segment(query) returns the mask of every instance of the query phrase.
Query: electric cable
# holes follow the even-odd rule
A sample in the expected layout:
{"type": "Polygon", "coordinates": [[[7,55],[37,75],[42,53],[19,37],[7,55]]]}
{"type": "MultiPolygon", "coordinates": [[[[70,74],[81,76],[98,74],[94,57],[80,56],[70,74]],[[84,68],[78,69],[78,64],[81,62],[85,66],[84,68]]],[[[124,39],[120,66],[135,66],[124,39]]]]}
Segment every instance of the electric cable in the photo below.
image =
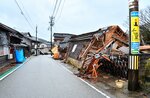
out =
{"type": "Polygon", "coordinates": [[[34,26],[33,22],[30,16],[24,6],[22,2],[20,1],[21,4],[25,12],[31,23],[34,28],[34,26]]]}
{"type": "Polygon", "coordinates": [[[16,4],[21,12],[21,14],[22,14],[29,25],[29,27],[33,29],[34,31],[33,27],[25,15],[18,2],[16,1],[18,0],[14,0],[16,4]]]}
{"type": "Polygon", "coordinates": [[[56,10],[56,12],[54,16],[55,17],[56,17],[60,7],[62,0],[59,0],[59,2],[58,6],[56,10]]]}
{"type": "Polygon", "coordinates": [[[58,1],[59,0],[56,0],[55,5],[53,11],[52,16],[54,16],[54,12],[55,13],[58,1]]]}
{"type": "Polygon", "coordinates": [[[56,19],[56,23],[60,18],[62,13],[65,3],[66,0],[64,0],[63,4],[62,5],[61,10],[59,15],[56,19]]]}

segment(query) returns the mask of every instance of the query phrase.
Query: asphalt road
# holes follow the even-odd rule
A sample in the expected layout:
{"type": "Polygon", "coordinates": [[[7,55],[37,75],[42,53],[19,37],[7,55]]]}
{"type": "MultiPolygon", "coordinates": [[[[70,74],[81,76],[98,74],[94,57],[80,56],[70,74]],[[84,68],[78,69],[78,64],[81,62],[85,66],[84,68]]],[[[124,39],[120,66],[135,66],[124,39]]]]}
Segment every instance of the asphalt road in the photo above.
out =
{"type": "Polygon", "coordinates": [[[29,61],[23,65],[23,66],[0,82],[0,98],[105,98],[107,97],[98,92],[82,81],[79,78],[65,70],[60,63],[59,63],[48,56],[36,56],[38,57],[34,57],[29,61]]]}

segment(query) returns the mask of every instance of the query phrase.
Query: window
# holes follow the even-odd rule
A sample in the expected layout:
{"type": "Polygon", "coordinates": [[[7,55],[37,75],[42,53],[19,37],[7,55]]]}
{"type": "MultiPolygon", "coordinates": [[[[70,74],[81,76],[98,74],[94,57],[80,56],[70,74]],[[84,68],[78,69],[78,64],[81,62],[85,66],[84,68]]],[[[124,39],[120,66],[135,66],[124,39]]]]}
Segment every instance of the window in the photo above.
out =
{"type": "Polygon", "coordinates": [[[76,43],[73,47],[72,52],[74,52],[76,50],[77,46],[77,45],[76,43]]]}

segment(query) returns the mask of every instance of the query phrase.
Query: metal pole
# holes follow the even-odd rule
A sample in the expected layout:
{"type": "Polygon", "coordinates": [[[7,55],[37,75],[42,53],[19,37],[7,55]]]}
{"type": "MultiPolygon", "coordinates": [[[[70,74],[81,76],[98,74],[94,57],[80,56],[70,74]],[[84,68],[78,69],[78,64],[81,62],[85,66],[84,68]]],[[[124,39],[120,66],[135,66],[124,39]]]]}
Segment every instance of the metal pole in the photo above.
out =
{"type": "Polygon", "coordinates": [[[50,26],[51,31],[50,29],[51,33],[50,31],[51,35],[50,33],[51,37],[50,35],[51,47],[52,50],[52,41],[53,43],[52,38],[52,28],[54,24],[54,17],[52,15],[50,18],[49,16],[50,20],[50,23],[49,21],[50,25],[50,26]]]}
{"type": "MultiPolygon", "coordinates": [[[[52,49],[52,25],[50,23],[51,27],[51,51],[52,49]]],[[[52,23],[52,20],[51,21],[52,23]]]]}
{"type": "Polygon", "coordinates": [[[36,28],[36,57],[37,55],[37,49],[38,45],[37,40],[37,25],[36,28]]]}
{"type": "Polygon", "coordinates": [[[129,59],[128,74],[128,90],[131,91],[135,91],[139,89],[138,76],[139,71],[138,70],[139,62],[139,58],[138,53],[139,55],[140,38],[139,23],[139,11],[138,0],[129,0],[129,39],[130,37],[129,42],[130,46],[129,47],[129,59]]]}

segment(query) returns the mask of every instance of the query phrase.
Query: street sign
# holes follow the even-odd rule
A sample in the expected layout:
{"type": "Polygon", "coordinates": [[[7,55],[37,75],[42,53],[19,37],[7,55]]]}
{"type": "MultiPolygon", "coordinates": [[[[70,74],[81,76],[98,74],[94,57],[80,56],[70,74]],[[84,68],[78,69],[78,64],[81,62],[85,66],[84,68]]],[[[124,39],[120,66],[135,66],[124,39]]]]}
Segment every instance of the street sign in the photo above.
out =
{"type": "Polygon", "coordinates": [[[133,11],[132,13],[131,11],[131,42],[140,42],[140,38],[139,29],[139,16],[137,11],[133,11]]]}
{"type": "Polygon", "coordinates": [[[139,15],[138,11],[132,11],[131,14],[131,53],[134,54],[138,54],[139,53],[140,39],[139,25],[139,15]]]}

